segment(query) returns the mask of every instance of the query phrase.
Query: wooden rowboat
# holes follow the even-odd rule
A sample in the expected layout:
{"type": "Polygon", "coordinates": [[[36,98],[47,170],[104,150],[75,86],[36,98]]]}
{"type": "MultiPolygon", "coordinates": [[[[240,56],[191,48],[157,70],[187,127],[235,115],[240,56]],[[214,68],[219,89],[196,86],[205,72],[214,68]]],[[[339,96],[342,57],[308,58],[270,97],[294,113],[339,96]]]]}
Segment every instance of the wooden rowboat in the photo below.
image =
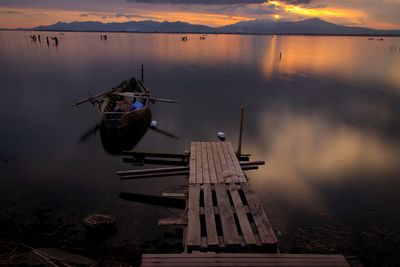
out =
{"type": "Polygon", "coordinates": [[[148,105],[157,101],[171,103],[179,103],[178,101],[151,97],[150,91],[145,87],[142,81],[132,77],[132,78],[123,82],[119,85],[111,90],[105,92],[97,95],[88,97],[71,105],[74,107],[84,103],[91,102],[97,108],[103,119],[104,124],[113,136],[118,135],[122,135],[127,132],[127,130],[145,125],[149,126],[151,122],[151,113],[148,105]]]}
{"type": "Polygon", "coordinates": [[[150,91],[143,85],[141,81],[133,77],[130,79],[123,82],[110,93],[104,95],[100,98],[91,102],[94,103],[102,116],[106,127],[111,131],[116,131],[121,134],[129,127],[135,127],[135,125],[145,123],[150,125],[149,116],[149,104],[151,100],[150,91]]]}

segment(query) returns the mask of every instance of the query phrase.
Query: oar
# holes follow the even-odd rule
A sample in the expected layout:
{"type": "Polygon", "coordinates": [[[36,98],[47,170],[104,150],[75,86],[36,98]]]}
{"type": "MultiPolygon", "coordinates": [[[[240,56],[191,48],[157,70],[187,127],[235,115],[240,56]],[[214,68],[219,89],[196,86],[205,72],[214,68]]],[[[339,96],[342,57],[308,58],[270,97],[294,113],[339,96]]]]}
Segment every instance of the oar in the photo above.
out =
{"type": "Polygon", "coordinates": [[[84,99],[77,102],[71,105],[73,106],[73,107],[90,101],[92,100],[100,97],[111,93],[118,89],[120,87],[116,87],[109,91],[99,94],[95,96],[84,99]]]}
{"type": "Polygon", "coordinates": [[[120,94],[118,95],[129,96],[144,99],[149,99],[149,100],[154,102],[155,101],[171,103],[179,103],[179,101],[167,99],[157,98],[151,97],[144,95],[136,93],[126,92],[117,93],[120,94]]]}
{"type": "Polygon", "coordinates": [[[141,97],[139,96],[138,98],[148,99],[153,102],[156,101],[162,102],[173,103],[179,103],[179,101],[166,99],[159,98],[147,97],[141,97]]]}

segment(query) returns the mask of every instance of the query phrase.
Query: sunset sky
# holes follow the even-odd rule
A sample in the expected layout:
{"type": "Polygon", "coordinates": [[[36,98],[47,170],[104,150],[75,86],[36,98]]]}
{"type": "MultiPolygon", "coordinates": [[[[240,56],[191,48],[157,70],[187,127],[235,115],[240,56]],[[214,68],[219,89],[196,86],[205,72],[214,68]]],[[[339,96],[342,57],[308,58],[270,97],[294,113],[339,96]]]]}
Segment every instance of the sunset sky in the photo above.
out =
{"type": "Polygon", "coordinates": [[[0,28],[7,28],[30,27],[41,25],[49,25],[60,21],[65,22],[82,21],[121,22],[136,20],[180,21],[211,26],[221,26],[247,20],[261,19],[280,20],[299,20],[309,18],[318,17],[324,20],[343,25],[362,26],[383,29],[400,29],[400,0],[278,0],[274,1],[256,0],[87,0],[83,1],[75,0],[0,0],[0,28]]]}

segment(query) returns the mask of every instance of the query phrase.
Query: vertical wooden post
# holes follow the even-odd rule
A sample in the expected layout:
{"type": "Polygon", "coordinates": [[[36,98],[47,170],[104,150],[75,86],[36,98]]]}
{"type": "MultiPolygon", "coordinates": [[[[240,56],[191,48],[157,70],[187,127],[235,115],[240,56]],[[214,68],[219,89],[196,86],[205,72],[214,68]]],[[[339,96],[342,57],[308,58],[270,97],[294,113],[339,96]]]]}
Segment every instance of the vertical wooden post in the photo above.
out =
{"type": "Polygon", "coordinates": [[[143,84],[144,80],[144,66],[142,63],[141,68],[141,81],[143,84]]]}
{"type": "Polygon", "coordinates": [[[240,121],[239,138],[238,144],[237,157],[239,158],[241,154],[242,135],[243,128],[243,124],[244,110],[243,106],[241,106],[240,111],[240,121]]]}
{"type": "Polygon", "coordinates": [[[280,52],[279,60],[283,59],[282,58],[282,52],[280,52]]]}

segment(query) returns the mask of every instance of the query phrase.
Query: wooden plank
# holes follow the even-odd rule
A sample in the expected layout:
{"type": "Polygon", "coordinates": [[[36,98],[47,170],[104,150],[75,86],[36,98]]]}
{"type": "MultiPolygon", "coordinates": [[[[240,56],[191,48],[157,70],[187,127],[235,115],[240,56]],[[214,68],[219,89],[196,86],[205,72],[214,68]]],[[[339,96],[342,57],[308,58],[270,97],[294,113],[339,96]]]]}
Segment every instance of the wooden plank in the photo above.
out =
{"type": "Polygon", "coordinates": [[[328,255],[330,254],[305,254],[273,253],[217,253],[198,253],[188,254],[184,253],[180,254],[174,253],[169,254],[143,254],[141,258],[201,258],[251,258],[292,258],[296,259],[297,258],[320,259],[333,259],[345,257],[342,255],[334,254],[328,255]]]}
{"type": "Polygon", "coordinates": [[[186,154],[165,153],[156,153],[142,152],[126,151],[122,151],[121,154],[124,155],[128,155],[134,157],[146,157],[165,158],[169,158],[185,160],[188,158],[188,155],[186,154]]]}
{"type": "Polygon", "coordinates": [[[233,147],[231,143],[227,143],[227,146],[228,152],[232,160],[239,182],[247,182],[247,180],[245,176],[238,160],[234,151],[233,147]]]}
{"type": "Polygon", "coordinates": [[[190,153],[189,168],[190,166],[189,170],[190,174],[189,175],[189,182],[190,184],[194,184],[196,181],[196,142],[192,142],[191,145],[190,153]]]}
{"type": "Polygon", "coordinates": [[[196,183],[200,184],[203,183],[202,162],[202,157],[201,142],[197,142],[196,145],[196,183]]]}
{"type": "Polygon", "coordinates": [[[228,148],[228,145],[232,146],[231,143],[225,142],[221,142],[221,146],[227,163],[227,167],[229,172],[232,173],[231,178],[231,182],[235,182],[233,183],[239,182],[239,179],[236,171],[234,167],[233,160],[236,160],[236,158],[232,158],[230,155],[228,148]]]}
{"type": "Polygon", "coordinates": [[[290,267],[294,266],[311,267],[326,267],[330,266],[343,267],[348,267],[350,266],[343,255],[331,255],[279,254],[255,254],[251,253],[245,254],[215,254],[198,253],[194,254],[157,254],[153,255],[145,254],[142,257],[142,266],[193,266],[241,266],[245,267],[250,266],[263,266],[267,267],[272,266],[290,267]]]}
{"type": "Polygon", "coordinates": [[[208,163],[207,156],[207,149],[206,142],[202,142],[201,145],[201,159],[202,163],[203,179],[203,183],[210,183],[209,165],[208,163]]]}
{"type": "Polygon", "coordinates": [[[185,199],[187,198],[187,194],[178,192],[163,192],[162,195],[162,197],[171,198],[185,199]]]}
{"type": "Polygon", "coordinates": [[[213,183],[217,183],[217,176],[215,166],[214,157],[212,152],[211,143],[209,142],[208,141],[206,145],[207,149],[207,157],[209,165],[210,182],[213,183]]]}
{"type": "Polygon", "coordinates": [[[277,239],[270,224],[265,212],[262,207],[258,198],[248,183],[240,183],[241,187],[244,193],[249,207],[255,223],[258,233],[262,243],[265,244],[276,245],[277,239]]]}
{"type": "Polygon", "coordinates": [[[187,225],[187,220],[180,218],[162,218],[158,220],[158,224],[159,226],[172,225],[178,226],[179,225],[187,225]]]}
{"type": "Polygon", "coordinates": [[[168,172],[185,171],[189,171],[189,168],[187,167],[168,167],[166,168],[161,168],[145,169],[129,170],[123,171],[119,171],[116,173],[120,176],[133,176],[137,174],[145,174],[164,173],[168,172]]]}
{"type": "Polygon", "coordinates": [[[119,179],[123,180],[136,179],[150,178],[163,177],[174,176],[178,176],[185,175],[185,176],[189,174],[189,171],[177,171],[175,172],[171,172],[148,174],[141,174],[135,175],[123,176],[119,179]]]}
{"type": "Polygon", "coordinates": [[[200,184],[194,184],[189,186],[188,211],[188,227],[186,243],[189,246],[193,246],[198,247],[201,245],[201,241],[200,210],[200,184]]]}
{"type": "Polygon", "coordinates": [[[215,220],[214,210],[212,198],[212,185],[210,184],[204,184],[203,190],[204,194],[204,201],[205,219],[206,223],[207,241],[207,245],[210,246],[214,246],[219,244],[219,240],[218,238],[215,220]]]}
{"type": "Polygon", "coordinates": [[[217,180],[218,183],[223,183],[224,181],[223,182],[222,168],[221,163],[219,157],[217,146],[217,143],[213,142],[211,144],[213,157],[215,165],[217,180]]]}
{"type": "Polygon", "coordinates": [[[251,226],[249,221],[248,218],[246,210],[243,204],[238,191],[238,186],[234,184],[229,185],[229,189],[233,202],[235,209],[239,222],[243,237],[247,245],[254,245],[257,243],[251,226]]]}
{"type": "Polygon", "coordinates": [[[214,184],[217,199],[223,234],[224,240],[226,245],[241,245],[241,239],[238,233],[231,206],[228,197],[226,189],[225,184],[214,184]]]}
{"type": "Polygon", "coordinates": [[[222,145],[223,142],[217,142],[216,145],[219,157],[221,163],[222,175],[222,183],[228,183],[232,182],[231,175],[231,173],[228,167],[223,150],[222,145]]]}

